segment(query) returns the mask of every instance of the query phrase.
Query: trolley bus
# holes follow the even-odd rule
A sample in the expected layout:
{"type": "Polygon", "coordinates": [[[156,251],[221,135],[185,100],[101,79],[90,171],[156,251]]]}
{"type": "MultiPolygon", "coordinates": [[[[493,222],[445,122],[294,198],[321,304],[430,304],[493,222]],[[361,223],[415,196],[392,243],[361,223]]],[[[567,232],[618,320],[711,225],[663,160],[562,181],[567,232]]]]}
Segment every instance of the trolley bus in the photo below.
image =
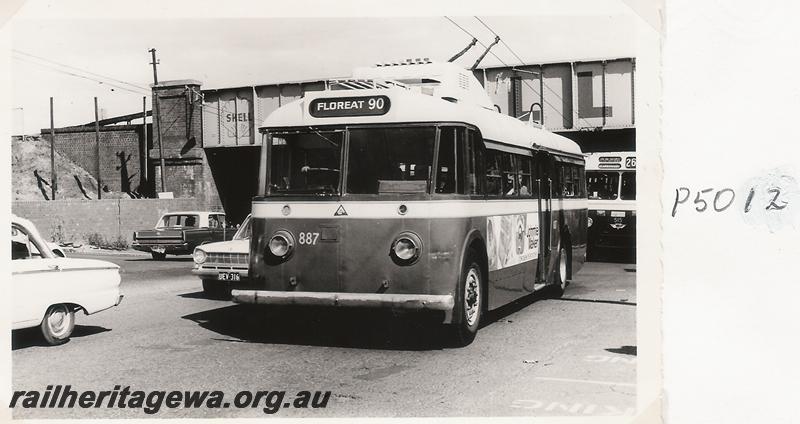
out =
{"type": "Polygon", "coordinates": [[[585,261],[587,212],[583,154],[574,142],[496,111],[477,79],[468,71],[453,64],[419,61],[354,70],[353,79],[330,81],[324,91],[313,92],[270,113],[260,130],[263,136],[259,185],[261,192],[252,202],[252,233],[249,270],[252,285],[233,289],[232,296],[235,302],[274,305],[325,305],[343,307],[370,307],[436,311],[458,344],[470,344],[486,312],[543,288],[561,296],[568,282],[585,261]]]}
{"type": "Polygon", "coordinates": [[[607,153],[589,153],[586,159],[586,173],[588,193],[589,222],[588,235],[588,252],[592,257],[600,250],[626,250],[635,252],[636,240],[636,152],[609,152],[607,153]]]}

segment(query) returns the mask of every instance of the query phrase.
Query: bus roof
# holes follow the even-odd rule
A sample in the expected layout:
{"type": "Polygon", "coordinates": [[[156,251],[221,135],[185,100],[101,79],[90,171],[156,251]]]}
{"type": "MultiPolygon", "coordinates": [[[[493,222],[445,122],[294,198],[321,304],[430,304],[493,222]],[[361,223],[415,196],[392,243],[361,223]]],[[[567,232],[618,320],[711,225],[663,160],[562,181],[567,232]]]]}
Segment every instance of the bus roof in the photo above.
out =
{"type": "MultiPolygon", "coordinates": [[[[335,82],[349,89],[307,92],[304,97],[280,107],[267,117],[261,128],[270,129],[356,124],[433,123],[442,122],[464,123],[476,126],[486,140],[524,148],[535,147],[575,155],[582,155],[579,146],[571,140],[496,111],[488,106],[478,90],[484,90],[474,76],[452,64],[431,63],[404,66],[397,69],[403,72],[403,78],[398,80],[378,79],[366,79],[335,82]],[[318,107],[322,103],[329,105],[339,104],[342,113],[317,113],[312,117],[311,106],[318,107]],[[364,109],[367,101],[384,98],[383,113],[372,114],[364,109]],[[414,73],[416,67],[419,75],[426,71],[436,70],[435,79],[421,76],[415,79],[408,76],[414,73]],[[455,82],[447,81],[448,76],[456,78],[455,82]]],[[[387,77],[394,76],[384,68],[375,71],[376,76],[387,77]]],[[[373,76],[362,69],[357,69],[357,76],[373,76]]]]}

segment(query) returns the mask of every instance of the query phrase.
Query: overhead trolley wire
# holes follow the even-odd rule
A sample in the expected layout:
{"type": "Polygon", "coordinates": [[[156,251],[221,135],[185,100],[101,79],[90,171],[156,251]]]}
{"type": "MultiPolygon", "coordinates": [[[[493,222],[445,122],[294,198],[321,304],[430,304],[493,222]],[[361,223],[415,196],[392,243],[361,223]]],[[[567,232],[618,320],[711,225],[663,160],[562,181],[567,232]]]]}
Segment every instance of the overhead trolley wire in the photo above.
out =
{"type": "MultiPolygon", "coordinates": [[[[486,23],[477,16],[472,16],[496,37],[500,38],[501,42],[506,49],[519,61],[521,65],[525,65],[525,61],[486,23]]],[[[540,74],[539,77],[542,83],[542,85],[555,95],[563,104],[563,98],[554,90],[547,85],[540,74]]],[[[563,118],[565,117],[554,106],[544,99],[544,102],[553,108],[563,118]]],[[[583,121],[588,127],[593,127],[590,123],[578,115],[578,119],[583,121]]],[[[535,90],[525,79],[521,79],[531,90],[535,90]]],[[[509,67],[514,68],[508,65],[505,65],[509,67]]]]}
{"type": "MultiPolygon", "coordinates": [[[[107,86],[137,94],[152,96],[150,89],[142,86],[73,66],[62,63],[39,56],[15,49],[11,50],[16,54],[13,59],[43,67],[51,71],[102,84],[107,86]],[[119,84],[125,84],[127,87],[119,84]],[[114,81],[113,83],[108,81],[114,81]]],[[[221,121],[222,115],[214,109],[207,107],[201,103],[202,109],[213,115],[216,115],[221,121]]],[[[225,113],[233,113],[224,105],[220,104],[220,109],[225,113]]]]}
{"type": "MultiPolygon", "coordinates": [[[[474,39],[479,40],[477,41],[484,49],[488,49],[487,45],[482,42],[468,31],[447,16],[444,16],[444,18],[451,22],[451,23],[457,27],[462,31],[474,39]]],[[[493,52],[490,49],[489,53],[506,66],[508,66],[502,59],[493,52]]]]}
{"type": "Polygon", "coordinates": [[[112,83],[88,76],[79,74],[54,67],[47,64],[38,62],[21,57],[14,57],[14,59],[25,62],[38,65],[46,68],[52,71],[91,81],[138,94],[151,94],[143,89],[133,89],[112,83]]]}
{"type": "MultiPolygon", "coordinates": [[[[524,65],[525,64],[521,57],[515,53],[505,41],[501,38],[500,41],[515,57],[520,63],[524,65]]],[[[497,37],[501,37],[493,30],[482,20],[478,17],[474,16],[475,19],[479,21],[482,25],[488,29],[491,33],[497,37]]]]}
{"type": "MultiPolygon", "coordinates": [[[[444,16],[447,20],[454,24],[454,25],[473,38],[477,38],[468,31],[453,21],[453,20],[446,16],[444,16]]],[[[507,63],[494,53],[490,52],[506,67],[514,69],[515,68],[507,63]]],[[[563,118],[564,118],[563,114],[556,109],[555,106],[546,100],[543,101],[552,108],[563,118]]],[[[522,79],[520,80],[527,85],[531,90],[535,90],[526,80],[522,79]]],[[[478,41],[482,46],[487,47],[482,42],[478,41]]],[[[495,36],[499,37],[497,34],[492,31],[495,36]]]]}
{"type": "Polygon", "coordinates": [[[13,52],[19,54],[33,58],[63,67],[68,68],[87,74],[104,79],[127,85],[141,90],[149,91],[149,88],[136,84],[104,75],[100,74],[77,67],[61,63],[47,58],[22,51],[16,49],[12,49],[13,52]]]}

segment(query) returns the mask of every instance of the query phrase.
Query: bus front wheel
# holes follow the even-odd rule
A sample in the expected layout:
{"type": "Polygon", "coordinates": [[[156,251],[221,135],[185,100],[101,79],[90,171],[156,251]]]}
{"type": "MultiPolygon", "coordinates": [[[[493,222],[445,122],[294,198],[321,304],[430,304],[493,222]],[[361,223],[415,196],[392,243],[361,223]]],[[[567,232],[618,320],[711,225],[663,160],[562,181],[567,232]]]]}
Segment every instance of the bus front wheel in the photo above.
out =
{"type": "Polygon", "coordinates": [[[471,249],[466,258],[459,282],[456,297],[455,311],[457,318],[457,322],[450,325],[450,331],[456,344],[460,346],[465,346],[471,343],[474,339],[481,321],[485,299],[483,284],[484,276],[476,253],[471,249]]]}

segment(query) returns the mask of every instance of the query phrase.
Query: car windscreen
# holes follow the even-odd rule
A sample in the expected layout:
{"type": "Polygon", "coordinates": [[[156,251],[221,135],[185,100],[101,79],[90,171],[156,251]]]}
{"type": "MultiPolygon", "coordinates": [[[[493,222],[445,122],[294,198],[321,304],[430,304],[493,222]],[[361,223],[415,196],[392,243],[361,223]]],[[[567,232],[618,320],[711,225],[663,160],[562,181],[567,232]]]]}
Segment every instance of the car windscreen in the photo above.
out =
{"type": "Polygon", "coordinates": [[[618,198],[619,182],[619,172],[613,171],[614,172],[586,171],[588,198],[590,200],[615,200],[618,198]]]}
{"type": "Polygon", "coordinates": [[[16,224],[12,224],[11,231],[11,250],[12,260],[48,257],[54,257],[56,256],[44,242],[31,234],[23,227],[16,224]]]}
{"type": "Polygon", "coordinates": [[[173,215],[167,215],[163,216],[161,220],[157,226],[157,228],[178,227],[199,227],[199,219],[198,215],[182,214],[175,214],[173,215]]]}
{"type": "Polygon", "coordinates": [[[247,240],[251,238],[252,231],[251,224],[251,217],[248,215],[233,237],[234,240],[247,240]]]}

